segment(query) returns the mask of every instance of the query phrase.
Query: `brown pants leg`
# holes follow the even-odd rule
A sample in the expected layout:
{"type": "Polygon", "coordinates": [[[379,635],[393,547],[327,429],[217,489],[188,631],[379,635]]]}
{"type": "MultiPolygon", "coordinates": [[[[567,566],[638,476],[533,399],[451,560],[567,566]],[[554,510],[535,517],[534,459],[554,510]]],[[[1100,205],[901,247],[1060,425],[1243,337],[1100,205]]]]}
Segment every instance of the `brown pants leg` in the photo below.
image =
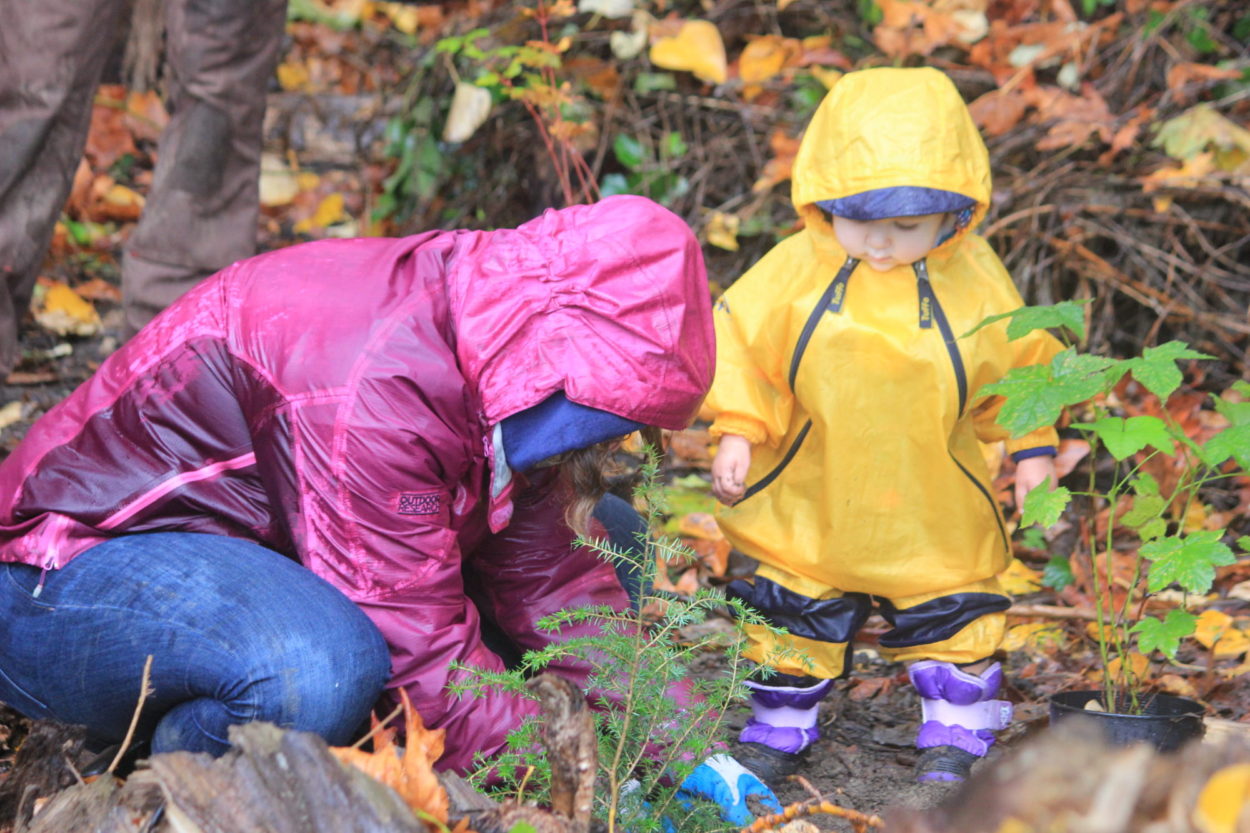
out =
{"type": "Polygon", "coordinates": [[[276,65],[284,33],[286,0],[170,0],[166,14],[170,121],[159,142],[159,154],[153,182],[141,220],[126,244],[122,280],[126,335],[130,335],[204,277],[254,253],[259,203],[259,164],[266,91],[276,65]]]}
{"type": "Polygon", "coordinates": [[[0,380],[10,372],[19,357],[18,333],[56,221],[68,195],[89,128],[93,97],[106,59],[114,46],[120,15],[127,4],[122,0],[5,0],[0,28],[0,315],[0,380]]]}

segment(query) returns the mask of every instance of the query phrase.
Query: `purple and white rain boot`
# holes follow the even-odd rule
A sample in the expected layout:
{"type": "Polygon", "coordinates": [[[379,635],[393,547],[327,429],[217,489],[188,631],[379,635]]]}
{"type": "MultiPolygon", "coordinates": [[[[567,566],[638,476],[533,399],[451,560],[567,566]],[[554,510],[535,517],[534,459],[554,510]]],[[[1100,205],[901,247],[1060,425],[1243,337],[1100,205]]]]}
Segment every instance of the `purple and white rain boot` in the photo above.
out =
{"type": "Polygon", "coordinates": [[[768,784],[775,785],[797,770],[801,753],[820,737],[817,723],[819,703],[833,687],[833,680],[826,679],[807,686],[788,686],[749,681],[745,684],[751,691],[750,699],[753,715],[739,735],[739,745],[734,754],[741,763],[768,784]]]}
{"type": "Polygon", "coordinates": [[[1001,664],[993,663],[978,676],[962,670],[952,663],[930,660],[914,662],[909,669],[909,677],[922,699],[923,720],[915,743],[921,751],[916,767],[917,781],[963,781],[970,773],[972,764],[986,754],[995,741],[993,732],[1008,727],[1012,718],[1012,706],[1009,701],[996,699],[1003,678],[1001,664]]]}

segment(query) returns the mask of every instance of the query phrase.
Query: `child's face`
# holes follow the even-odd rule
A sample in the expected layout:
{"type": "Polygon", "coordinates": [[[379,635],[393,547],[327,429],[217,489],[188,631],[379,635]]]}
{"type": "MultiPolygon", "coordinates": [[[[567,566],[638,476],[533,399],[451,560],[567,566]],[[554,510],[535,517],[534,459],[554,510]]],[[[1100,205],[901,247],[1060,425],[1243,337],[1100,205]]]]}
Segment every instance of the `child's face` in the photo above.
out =
{"type": "Polygon", "coordinates": [[[837,216],[833,217],[833,230],[839,243],[851,257],[864,261],[875,270],[884,272],[901,265],[909,265],[925,257],[933,247],[946,218],[947,214],[931,214],[917,216],[888,218],[869,221],[859,221],[837,216]]]}

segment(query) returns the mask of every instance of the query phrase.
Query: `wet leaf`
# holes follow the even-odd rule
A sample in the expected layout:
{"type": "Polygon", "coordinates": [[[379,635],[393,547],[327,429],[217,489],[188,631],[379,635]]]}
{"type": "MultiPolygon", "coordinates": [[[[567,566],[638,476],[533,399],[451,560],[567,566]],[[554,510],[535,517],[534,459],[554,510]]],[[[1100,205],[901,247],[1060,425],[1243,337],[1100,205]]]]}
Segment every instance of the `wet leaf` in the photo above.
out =
{"type": "Polygon", "coordinates": [[[1192,821],[1200,833],[1237,833],[1239,820],[1250,801],[1250,763],[1238,763],[1220,769],[1209,778],[1199,794],[1192,813],[1192,821]]]}
{"type": "Polygon", "coordinates": [[[1175,444],[1163,420],[1153,416],[1134,416],[1126,419],[1118,417],[1104,417],[1093,423],[1076,423],[1074,427],[1091,430],[1096,434],[1115,459],[1124,460],[1147,447],[1153,447],[1166,454],[1175,454],[1175,444]]]}
{"type": "Polygon", "coordinates": [[[1112,359],[1076,352],[1074,348],[1068,348],[1055,356],[1050,365],[1032,365],[1013,369],[1000,381],[982,387],[977,395],[995,394],[1007,398],[996,421],[1017,437],[1056,422],[1064,407],[1084,402],[1117,380],[1108,378],[1108,372],[1115,363],[1112,359]]]}
{"type": "Polygon", "coordinates": [[[1063,630],[1055,623],[1025,623],[1010,627],[1006,632],[1001,646],[1002,650],[1009,652],[1023,650],[1032,653],[1042,652],[1046,649],[1063,645],[1066,640],[1063,630]]]}
{"type": "Polygon", "coordinates": [[[1162,124],[1151,145],[1162,148],[1170,156],[1183,161],[1190,160],[1204,152],[1212,152],[1215,166],[1222,170],[1231,171],[1239,167],[1250,154],[1250,132],[1230,120],[1206,104],[1201,104],[1162,124]]]}
{"type": "Polygon", "coordinates": [[[717,84],[724,83],[727,77],[727,60],[724,46],[719,30],[712,22],[701,20],[688,20],[683,23],[675,36],[659,38],[653,42],[649,55],[651,62],[662,69],[689,71],[702,81],[717,84]]]}
{"type": "Polygon", "coordinates": [[[1182,373],[1176,366],[1176,361],[1187,360],[1211,360],[1213,356],[1190,349],[1184,342],[1173,341],[1154,347],[1146,347],[1141,356],[1128,359],[1125,363],[1133,377],[1162,400],[1166,400],[1180,385],[1183,379],[1182,373]]]}

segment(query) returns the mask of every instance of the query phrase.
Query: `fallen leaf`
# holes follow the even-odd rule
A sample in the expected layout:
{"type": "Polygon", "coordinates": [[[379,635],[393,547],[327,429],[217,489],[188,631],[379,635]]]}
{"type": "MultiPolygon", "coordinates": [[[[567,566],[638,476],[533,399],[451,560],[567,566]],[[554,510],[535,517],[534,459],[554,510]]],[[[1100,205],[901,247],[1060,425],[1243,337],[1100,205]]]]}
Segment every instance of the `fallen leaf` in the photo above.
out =
{"type": "Polygon", "coordinates": [[[1187,84],[1225,80],[1239,80],[1242,75],[1242,69],[1230,67],[1219,67],[1208,64],[1186,62],[1173,65],[1167,72],[1166,81],[1168,89],[1172,91],[1177,102],[1183,104],[1189,101],[1190,97],[1184,93],[1183,89],[1187,84]]]}
{"type": "Polygon", "coordinates": [[[1010,627],[1006,632],[1001,646],[1003,650],[1008,652],[1024,650],[1033,653],[1064,644],[1065,638],[1063,630],[1055,623],[1024,623],[1010,627]]]}
{"type": "Polygon", "coordinates": [[[406,728],[405,745],[401,748],[394,744],[394,729],[381,729],[374,737],[374,752],[344,747],[331,747],[331,752],[343,763],[353,766],[396,791],[413,810],[429,815],[445,826],[448,820],[448,796],[435,775],[433,767],[444,751],[445,729],[426,729],[419,713],[413,708],[405,690],[400,687],[399,694],[406,728]]]}
{"type": "Polygon", "coordinates": [[[663,69],[689,71],[702,81],[715,84],[725,83],[727,76],[727,60],[724,45],[719,31],[713,23],[703,20],[686,20],[675,36],[659,38],[652,43],[649,54],[652,63],[663,69]]]}
{"type": "Polygon", "coordinates": [[[344,209],[344,197],[342,193],[335,192],[322,199],[313,215],[294,223],[293,230],[297,233],[308,233],[314,230],[324,229],[347,218],[344,209]]]}
{"type": "Polygon", "coordinates": [[[1239,820],[1250,802],[1250,763],[1239,763],[1222,768],[1211,775],[1199,794],[1192,813],[1192,821],[1201,833],[1237,833],[1239,820]]]}
{"type": "Polygon", "coordinates": [[[1227,614],[1217,610],[1207,610],[1198,615],[1193,638],[1206,648],[1212,651],[1216,659],[1240,656],[1250,650],[1250,636],[1244,631],[1237,628],[1232,618],[1227,614]]]}
{"type": "Polygon", "coordinates": [[[751,187],[753,192],[760,193],[790,178],[801,139],[788,136],[784,130],[779,128],[770,135],[769,143],[773,156],[765,164],[760,176],[751,187]]]}
{"type": "Polygon", "coordinates": [[[23,404],[19,399],[5,404],[0,410],[0,430],[8,427],[20,421],[23,415],[23,404]]]}
{"type": "Polygon", "coordinates": [[[1206,104],[1199,104],[1160,126],[1152,146],[1163,148],[1164,152],[1178,160],[1190,160],[1204,153],[1211,153],[1216,167],[1224,171],[1233,171],[1240,167],[1250,153],[1250,131],[1240,126],[1206,104]]]}
{"type": "Polygon", "coordinates": [[[684,537],[715,541],[723,540],[724,536],[713,515],[709,513],[696,513],[685,514],[680,520],[677,527],[677,533],[684,537]]]}
{"type": "Polygon", "coordinates": [[[106,301],[112,303],[120,303],[122,299],[122,294],[119,287],[100,278],[96,277],[74,287],[75,291],[84,298],[91,301],[106,301]]]}
{"type": "Polygon", "coordinates": [[[989,136],[1001,135],[1013,129],[1023,118],[1028,108],[1028,100],[1019,87],[1007,89],[996,89],[982,95],[969,104],[969,110],[976,124],[989,136]]]}
{"type": "Polygon", "coordinates": [[[1160,676],[1156,682],[1158,688],[1163,692],[1177,696],[1186,697],[1195,699],[1199,697],[1197,690],[1187,679],[1176,674],[1165,674],[1160,676]]]}
{"type": "Polygon", "coordinates": [[[456,84],[455,90],[442,135],[443,140],[450,143],[461,143],[469,139],[489,116],[492,105],[490,90],[465,81],[461,81],[456,84]]]}
{"type": "Polygon", "coordinates": [[[36,321],[45,329],[60,335],[71,335],[83,337],[93,336],[99,332],[101,325],[100,318],[93,305],[79,295],[65,283],[40,278],[39,283],[41,291],[38,295],[37,306],[34,313],[36,321]]]}
{"type": "Polygon", "coordinates": [[[623,18],[631,16],[635,7],[635,0],[578,0],[578,11],[598,14],[604,17],[614,19],[623,18]]]}
{"type": "Polygon", "coordinates": [[[999,575],[999,580],[1005,592],[1013,596],[1030,594],[1042,589],[1041,576],[1037,571],[1031,569],[1018,560],[1013,560],[1007,569],[999,575]]]}
{"type": "Polygon", "coordinates": [[[290,204],[301,189],[296,175],[281,157],[272,153],[263,153],[261,158],[259,182],[260,204],[266,207],[276,207],[290,204]]]}
{"type": "Polygon", "coordinates": [[[705,230],[708,244],[730,251],[737,251],[739,247],[737,236],[740,226],[740,218],[734,215],[716,211],[710,217],[705,230]]]}
{"type": "Polygon", "coordinates": [[[801,42],[796,39],[773,34],[753,37],[739,56],[739,76],[744,84],[743,98],[749,101],[757,97],[761,89],[759,85],[781,73],[784,68],[797,65],[804,52],[801,42]]]}
{"type": "Polygon", "coordinates": [[[301,62],[288,60],[278,65],[275,70],[278,81],[283,90],[290,91],[298,91],[306,89],[309,85],[310,79],[310,74],[306,65],[301,62]]]}

